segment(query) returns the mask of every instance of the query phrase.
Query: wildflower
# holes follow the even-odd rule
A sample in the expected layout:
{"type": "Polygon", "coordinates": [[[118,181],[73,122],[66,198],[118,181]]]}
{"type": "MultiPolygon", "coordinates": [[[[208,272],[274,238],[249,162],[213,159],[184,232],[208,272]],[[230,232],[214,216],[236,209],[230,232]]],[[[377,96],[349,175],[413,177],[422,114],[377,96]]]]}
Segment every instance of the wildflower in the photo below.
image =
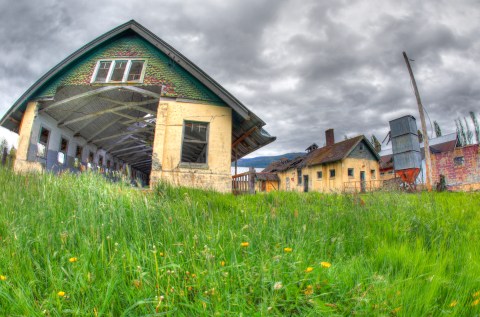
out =
{"type": "Polygon", "coordinates": [[[0,275],[0,281],[6,281],[7,279],[7,277],[3,275],[0,275]]]}
{"type": "Polygon", "coordinates": [[[322,268],[327,268],[331,267],[331,263],[327,262],[322,262],[320,263],[322,268]]]}
{"type": "Polygon", "coordinates": [[[194,273],[192,274],[191,275],[192,278],[196,278],[198,276],[194,273]]]}
{"type": "Polygon", "coordinates": [[[475,298],[480,296],[480,291],[477,291],[473,293],[472,296],[473,297],[475,298]]]}
{"type": "Polygon", "coordinates": [[[222,267],[225,266],[226,262],[225,264],[225,261],[221,261],[220,264],[222,267]]]}
{"type": "Polygon", "coordinates": [[[304,291],[304,294],[307,295],[312,295],[313,293],[313,289],[312,285],[308,285],[304,291]]]}
{"type": "Polygon", "coordinates": [[[284,252],[289,253],[293,251],[293,249],[288,247],[286,247],[285,249],[284,247],[284,252]]]}
{"type": "Polygon", "coordinates": [[[308,273],[312,272],[314,268],[312,267],[307,267],[305,270],[306,273],[308,273]]]}
{"type": "Polygon", "coordinates": [[[394,314],[398,313],[401,309],[401,306],[398,307],[392,310],[393,315],[394,314]]]}
{"type": "Polygon", "coordinates": [[[79,261],[78,260],[78,258],[76,257],[71,257],[70,259],[69,257],[69,262],[72,263],[79,261]]]}
{"type": "Polygon", "coordinates": [[[139,280],[135,279],[134,281],[133,279],[133,283],[134,287],[138,289],[141,288],[142,284],[143,283],[139,280]]]}
{"type": "Polygon", "coordinates": [[[276,281],[273,288],[275,289],[273,290],[280,290],[283,286],[281,281],[277,282],[276,281]]]}
{"type": "Polygon", "coordinates": [[[452,307],[454,307],[459,303],[455,300],[453,300],[450,304],[449,306],[452,307]]]}
{"type": "Polygon", "coordinates": [[[162,252],[159,253],[160,257],[164,257],[164,253],[162,252]]]}
{"type": "Polygon", "coordinates": [[[476,299],[476,300],[472,302],[471,306],[476,306],[480,303],[480,299],[476,299]]]}
{"type": "Polygon", "coordinates": [[[63,291],[60,291],[56,294],[60,297],[63,297],[67,294],[63,291]]]}
{"type": "Polygon", "coordinates": [[[249,242],[242,242],[241,245],[241,247],[248,247],[249,246],[249,242]]]}

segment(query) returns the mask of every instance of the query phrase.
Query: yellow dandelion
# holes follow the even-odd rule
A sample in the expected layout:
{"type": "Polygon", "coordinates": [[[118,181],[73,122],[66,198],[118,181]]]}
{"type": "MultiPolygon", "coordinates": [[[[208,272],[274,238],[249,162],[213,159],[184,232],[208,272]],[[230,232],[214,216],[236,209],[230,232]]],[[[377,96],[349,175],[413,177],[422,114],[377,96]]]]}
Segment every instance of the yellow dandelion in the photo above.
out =
{"type": "Polygon", "coordinates": [[[63,297],[67,294],[63,291],[60,291],[56,294],[60,297],[63,297]]]}
{"type": "Polygon", "coordinates": [[[222,267],[225,266],[226,262],[225,264],[225,261],[221,261],[220,264],[222,267]]]}
{"type": "Polygon", "coordinates": [[[322,268],[327,268],[331,267],[331,263],[327,262],[322,262],[320,263],[322,268]]]}
{"type": "Polygon", "coordinates": [[[192,278],[196,278],[198,276],[194,273],[192,274],[191,275],[192,278]]]}
{"type": "Polygon", "coordinates": [[[158,253],[161,255],[159,256],[164,256],[166,255],[162,252],[158,253]]]}
{"type": "Polygon", "coordinates": [[[457,300],[453,300],[449,305],[450,307],[454,307],[458,304],[457,300]]]}
{"type": "Polygon", "coordinates": [[[3,275],[0,275],[0,281],[6,281],[7,279],[7,277],[3,275]]]}
{"type": "Polygon", "coordinates": [[[472,296],[473,297],[475,298],[480,296],[480,291],[477,291],[473,293],[472,296]]]}
{"type": "Polygon", "coordinates": [[[241,247],[248,247],[249,246],[249,242],[242,242],[241,245],[241,247]]]}
{"type": "Polygon", "coordinates": [[[308,273],[312,272],[314,268],[312,267],[307,267],[305,270],[306,273],[308,273]]]}
{"type": "Polygon", "coordinates": [[[307,295],[312,295],[314,291],[313,288],[313,286],[312,285],[308,285],[304,291],[304,294],[307,295]]]}
{"type": "Polygon", "coordinates": [[[288,247],[286,247],[285,249],[284,247],[284,252],[289,253],[293,251],[293,249],[288,247]]]}
{"type": "Polygon", "coordinates": [[[71,257],[70,259],[69,257],[69,262],[72,263],[79,261],[78,260],[78,258],[76,257],[71,257]]]}
{"type": "Polygon", "coordinates": [[[476,299],[476,300],[472,302],[471,306],[476,306],[480,303],[480,299],[476,299]]]}

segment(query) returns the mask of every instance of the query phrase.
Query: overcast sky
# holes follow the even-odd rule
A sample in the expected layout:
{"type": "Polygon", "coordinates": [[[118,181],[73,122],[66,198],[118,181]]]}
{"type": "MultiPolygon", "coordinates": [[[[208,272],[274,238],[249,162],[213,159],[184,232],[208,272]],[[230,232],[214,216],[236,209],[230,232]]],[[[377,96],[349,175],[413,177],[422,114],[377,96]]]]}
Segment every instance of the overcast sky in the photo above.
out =
{"type": "Polygon", "coordinates": [[[478,0],[388,1],[254,0],[153,1],[114,1],[0,0],[0,117],[41,76],[67,56],[88,42],[119,25],[133,18],[181,52],[223,86],[266,122],[266,130],[278,140],[249,156],[277,154],[294,151],[302,151],[312,143],[324,144],[324,130],[334,127],[336,140],[363,134],[369,137],[374,134],[382,141],[389,129],[388,121],[410,113],[418,118],[418,110],[402,51],[410,57],[422,100],[430,119],[439,123],[444,133],[455,132],[454,118],[468,116],[469,111],[480,112],[480,5],[478,0]]]}

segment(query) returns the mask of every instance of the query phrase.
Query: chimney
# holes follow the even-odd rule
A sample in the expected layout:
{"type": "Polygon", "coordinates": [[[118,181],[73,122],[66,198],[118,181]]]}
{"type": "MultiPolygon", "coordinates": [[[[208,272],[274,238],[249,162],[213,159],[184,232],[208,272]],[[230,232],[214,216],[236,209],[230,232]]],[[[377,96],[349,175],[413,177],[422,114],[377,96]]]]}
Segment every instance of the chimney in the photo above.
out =
{"type": "Polygon", "coordinates": [[[334,144],[335,143],[334,136],[334,129],[329,129],[325,131],[326,142],[326,146],[329,146],[334,144]]]}

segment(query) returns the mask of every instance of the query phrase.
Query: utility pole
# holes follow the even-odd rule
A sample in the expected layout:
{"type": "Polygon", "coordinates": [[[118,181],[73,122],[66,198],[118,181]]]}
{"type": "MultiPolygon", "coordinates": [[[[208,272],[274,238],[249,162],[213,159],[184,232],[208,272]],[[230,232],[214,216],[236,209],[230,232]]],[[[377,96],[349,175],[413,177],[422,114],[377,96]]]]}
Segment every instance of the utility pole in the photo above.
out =
{"type": "Polygon", "coordinates": [[[426,186],[428,191],[431,191],[432,187],[432,181],[431,162],[428,136],[425,119],[423,107],[414,76],[410,65],[409,60],[405,52],[403,54],[410,76],[414,89],[419,111],[421,122],[422,128],[422,132],[424,136],[423,140],[424,144],[425,159],[426,171],[426,186]]]}

